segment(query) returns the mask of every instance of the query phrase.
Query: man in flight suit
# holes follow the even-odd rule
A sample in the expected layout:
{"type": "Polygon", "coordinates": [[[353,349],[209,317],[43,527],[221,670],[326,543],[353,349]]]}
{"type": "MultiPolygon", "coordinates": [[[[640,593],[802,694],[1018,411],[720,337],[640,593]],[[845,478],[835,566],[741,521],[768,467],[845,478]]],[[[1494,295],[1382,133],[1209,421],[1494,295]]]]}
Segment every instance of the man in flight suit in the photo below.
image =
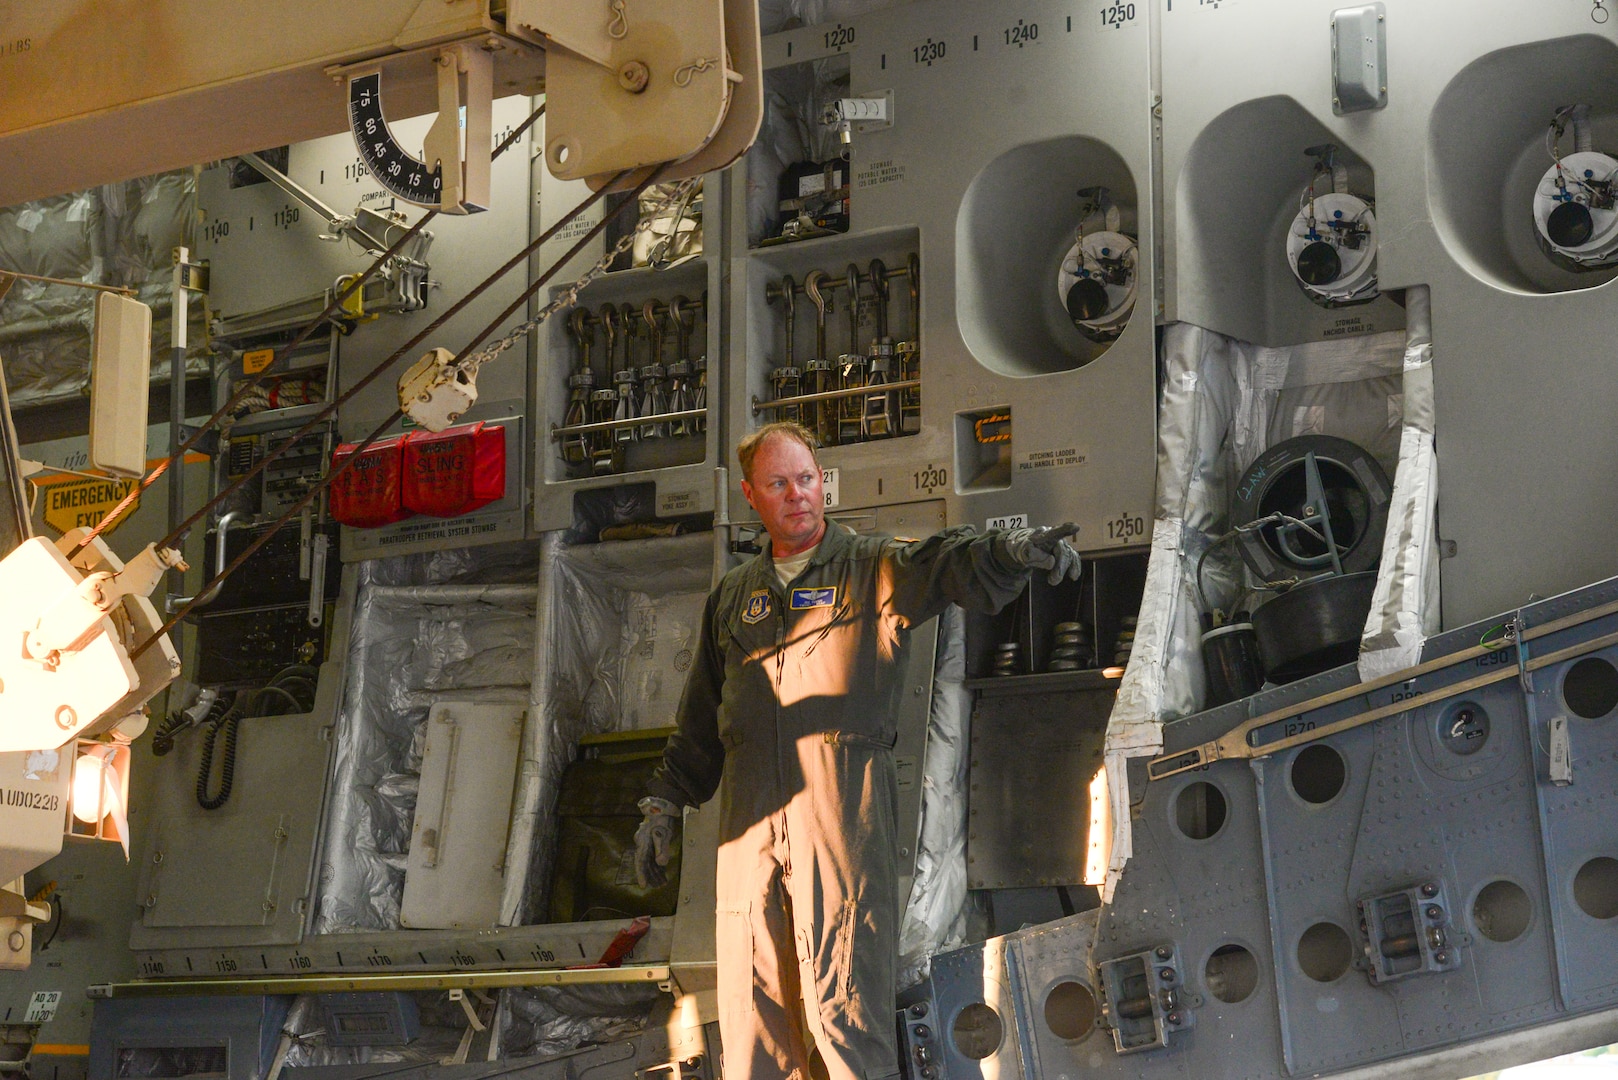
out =
{"type": "Polygon", "coordinates": [[[765,425],[738,445],[743,493],[770,535],[765,551],[727,574],[706,603],[698,648],[679,709],[678,728],[640,806],[645,817],[637,836],[637,868],[645,883],[660,884],[682,807],[703,804],[725,778],[717,867],[717,953],[719,1010],[726,1080],[809,1080],[804,1018],[833,1080],[875,1080],[899,1074],[894,1023],[898,932],[895,719],[910,630],[954,603],[986,613],[1000,609],[1025,587],[1030,569],[1047,570],[1053,583],[1079,576],[1079,556],[1063,539],[1077,527],[976,532],[957,526],[917,543],[860,535],[825,519],[821,477],[811,433],[795,423],[765,425]]]}

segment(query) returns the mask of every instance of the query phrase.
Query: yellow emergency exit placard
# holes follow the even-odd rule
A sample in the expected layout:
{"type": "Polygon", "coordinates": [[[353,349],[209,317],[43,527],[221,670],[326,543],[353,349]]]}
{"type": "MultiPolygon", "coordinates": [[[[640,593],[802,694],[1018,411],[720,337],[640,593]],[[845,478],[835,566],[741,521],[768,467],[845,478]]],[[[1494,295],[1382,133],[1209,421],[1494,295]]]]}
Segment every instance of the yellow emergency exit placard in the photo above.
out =
{"type": "Polygon", "coordinates": [[[245,351],[242,356],[243,370],[245,375],[254,375],[260,373],[270,366],[274,359],[274,350],[268,348],[245,351]]]}
{"type": "MultiPolygon", "coordinates": [[[[135,479],[72,478],[41,484],[41,499],[44,503],[43,516],[47,525],[63,534],[77,527],[93,527],[131,491],[140,483],[135,479]]],[[[121,524],[139,507],[138,497],[102,534],[110,532],[121,524]]]]}

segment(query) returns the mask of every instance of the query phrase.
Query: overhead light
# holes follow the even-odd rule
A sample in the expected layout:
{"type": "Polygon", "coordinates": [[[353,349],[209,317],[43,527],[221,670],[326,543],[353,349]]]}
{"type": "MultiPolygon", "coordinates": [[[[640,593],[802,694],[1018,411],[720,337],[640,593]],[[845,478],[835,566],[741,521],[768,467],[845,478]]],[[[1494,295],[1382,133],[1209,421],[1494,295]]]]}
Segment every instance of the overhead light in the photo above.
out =
{"type": "Polygon", "coordinates": [[[67,836],[89,839],[117,841],[123,846],[127,858],[129,852],[127,814],[129,770],[132,757],[129,742],[115,736],[112,742],[76,740],[66,831],[67,836]]]}
{"type": "Polygon", "coordinates": [[[88,825],[95,825],[107,816],[106,783],[106,758],[99,747],[81,750],[74,761],[70,803],[73,815],[79,821],[88,825]]]}

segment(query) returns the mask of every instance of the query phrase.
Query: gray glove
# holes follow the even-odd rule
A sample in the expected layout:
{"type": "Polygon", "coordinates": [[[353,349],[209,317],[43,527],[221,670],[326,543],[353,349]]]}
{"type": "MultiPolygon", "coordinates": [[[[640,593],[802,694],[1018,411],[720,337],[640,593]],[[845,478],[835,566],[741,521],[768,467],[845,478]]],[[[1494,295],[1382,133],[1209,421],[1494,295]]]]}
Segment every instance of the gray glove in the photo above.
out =
{"type": "Polygon", "coordinates": [[[1059,526],[1005,530],[1002,539],[1008,557],[1014,562],[1030,569],[1048,570],[1048,583],[1055,586],[1064,580],[1078,580],[1083,562],[1076,550],[1064,542],[1064,538],[1079,533],[1079,526],[1070,522],[1059,526]]]}
{"type": "Polygon", "coordinates": [[[669,863],[681,816],[680,808],[666,800],[655,796],[646,796],[636,804],[645,817],[635,833],[635,866],[638,883],[644,888],[657,888],[667,883],[668,878],[664,868],[669,863]]]}

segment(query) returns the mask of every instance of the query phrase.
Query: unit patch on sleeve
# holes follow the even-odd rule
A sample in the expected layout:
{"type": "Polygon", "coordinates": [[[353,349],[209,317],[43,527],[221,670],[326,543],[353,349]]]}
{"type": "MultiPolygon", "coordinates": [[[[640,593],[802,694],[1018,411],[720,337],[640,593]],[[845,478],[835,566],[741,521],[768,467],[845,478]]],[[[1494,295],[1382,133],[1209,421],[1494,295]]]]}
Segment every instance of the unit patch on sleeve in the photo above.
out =
{"type": "Polygon", "coordinates": [[[791,590],[790,607],[794,610],[835,606],[837,588],[833,586],[820,588],[799,588],[791,590]]]}
{"type": "Polygon", "coordinates": [[[770,598],[769,591],[760,589],[751,593],[745,606],[742,618],[743,622],[750,625],[758,624],[770,614],[770,598]]]}

